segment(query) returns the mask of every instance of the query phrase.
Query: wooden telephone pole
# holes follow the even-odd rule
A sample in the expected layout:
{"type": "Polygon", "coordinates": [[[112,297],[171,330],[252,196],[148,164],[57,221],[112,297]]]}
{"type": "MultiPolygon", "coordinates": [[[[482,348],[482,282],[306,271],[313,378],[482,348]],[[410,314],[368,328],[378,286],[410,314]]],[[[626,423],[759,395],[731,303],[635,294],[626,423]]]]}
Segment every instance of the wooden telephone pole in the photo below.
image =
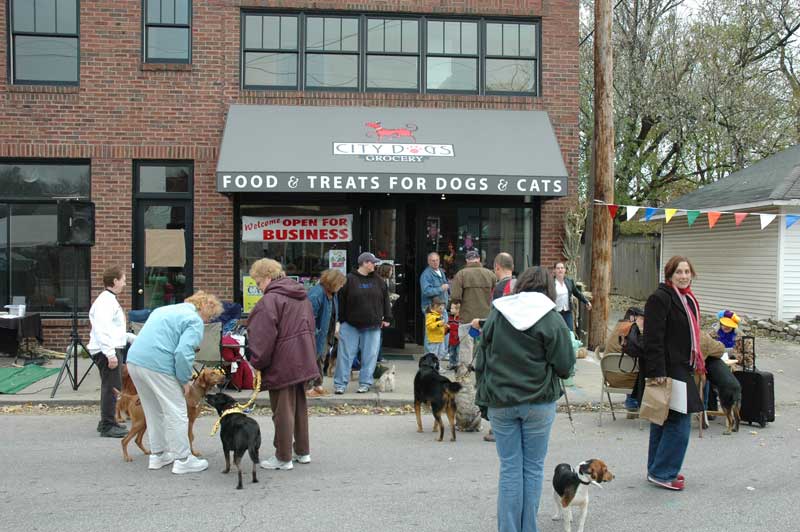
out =
{"type": "MultiPolygon", "coordinates": [[[[604,203],[614,203],[614,133],[613,108],[612,6],[612,0],[595,0],[594,65],[594,148],[592,154],[594,173],[594,198],[604,203]]],[[[591,269],[592,310],[588,344],[589,348],[593,349],[605,342],[606,330],[609,312],[609,297],[611,281],[611,258],[613,221],[608,214],[606,206],[593,203],[591,207],[593,211],[591,269]]]]}

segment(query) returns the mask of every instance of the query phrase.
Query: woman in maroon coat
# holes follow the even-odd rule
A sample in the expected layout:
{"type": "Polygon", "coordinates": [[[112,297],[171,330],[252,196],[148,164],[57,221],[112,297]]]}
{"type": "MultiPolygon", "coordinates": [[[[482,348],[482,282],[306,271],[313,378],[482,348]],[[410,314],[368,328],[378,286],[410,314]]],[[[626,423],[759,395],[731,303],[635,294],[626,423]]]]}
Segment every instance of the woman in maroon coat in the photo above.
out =
{"type": "Polygon", "coordinates": [[[293,461],[303,464],[311,462],[305,384],[319,377],[314,342],[315,321],[311,304],[302,285],[286,277],[281,264],[271,259],[260,259],[251,266],[250,273],[263,295],[250,314],[248,325],[248,342],[252,365],[262,373],[262,388],[269,391],[275,433],[274,437],[275,455],[261,462],[261,468],[289,470],[293,468],[293,461]]]}

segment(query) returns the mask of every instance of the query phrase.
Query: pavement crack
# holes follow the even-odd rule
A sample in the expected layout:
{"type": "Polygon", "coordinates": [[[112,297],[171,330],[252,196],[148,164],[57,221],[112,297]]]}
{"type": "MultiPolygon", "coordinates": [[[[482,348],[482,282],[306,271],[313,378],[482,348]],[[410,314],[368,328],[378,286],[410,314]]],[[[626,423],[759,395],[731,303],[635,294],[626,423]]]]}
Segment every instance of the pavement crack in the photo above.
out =
{"type": "Polygon", "coordinates": [[[240,506],[239,508],[239,512],[241,516],[241,521],[230,530],[230,532],[233,532],[240,528],[245,522],[247,519],[245,512],[245,507],[248,503],[247,502],[243,502],[240,506]]]}

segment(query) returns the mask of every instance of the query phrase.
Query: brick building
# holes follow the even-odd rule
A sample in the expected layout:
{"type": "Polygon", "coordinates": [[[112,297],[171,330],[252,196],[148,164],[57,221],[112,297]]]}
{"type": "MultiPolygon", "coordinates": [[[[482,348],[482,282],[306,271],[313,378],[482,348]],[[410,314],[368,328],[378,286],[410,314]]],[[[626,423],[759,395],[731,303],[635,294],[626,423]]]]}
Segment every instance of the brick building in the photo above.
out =
{"type": "Polygon", "coordinates": [[[389,344],[420,338],[418,279],[429,251],[439,251],[448,274],[458,270],[468,249],[478,249],[489,266],[497,251],[512,251],[520,271],[528,264],[550,264],[560,256],[563,215],[575,193],[578,152],[578,3],[573,0],[392,1],[126,0],[3,0],[0,4],[0,62],[6,66],[0,90],[0,301],[24,295],[29,310],[43,313],[46,344],[56,347],[66,344],[73,288],[77,277],[79,311],[85,312],[101,286],[101,271],[109,262],[131,263],[130,290],[120,298],[124,308],[149,308],[180,300],[197,288],[246,304],[249,264],[263,256],[278,258],[298,280],[311,285],[322,270],[332,265],[350,269],[359,251],[369,250],[395,265],[391,288],[399,295],[389,344]],[[90,199],[96,205],[96,244],[92,247],[57,246],[58,198],[90,199]]]}

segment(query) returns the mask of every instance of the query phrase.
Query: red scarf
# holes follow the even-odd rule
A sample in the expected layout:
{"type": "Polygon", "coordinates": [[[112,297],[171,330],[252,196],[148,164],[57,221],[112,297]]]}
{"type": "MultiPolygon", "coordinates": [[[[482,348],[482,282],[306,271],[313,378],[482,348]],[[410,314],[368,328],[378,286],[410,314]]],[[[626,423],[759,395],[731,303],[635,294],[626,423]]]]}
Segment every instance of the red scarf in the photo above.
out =
{"type": "Polygon", "coordinates": [[[698,302],[690,287],[682,289],[675,286],[667,280],[666,285],[672,288],[676,293],[683,304],[686,313],[689,319],[692,345],[690,365],[694,367],[697,374],[706,375],[706,370],[705,365],[700,346],[700,330],[699,317],[700,311],[698,302]],[[691,299],[696,310],[692,311],[686,299],[691,299]]]}

